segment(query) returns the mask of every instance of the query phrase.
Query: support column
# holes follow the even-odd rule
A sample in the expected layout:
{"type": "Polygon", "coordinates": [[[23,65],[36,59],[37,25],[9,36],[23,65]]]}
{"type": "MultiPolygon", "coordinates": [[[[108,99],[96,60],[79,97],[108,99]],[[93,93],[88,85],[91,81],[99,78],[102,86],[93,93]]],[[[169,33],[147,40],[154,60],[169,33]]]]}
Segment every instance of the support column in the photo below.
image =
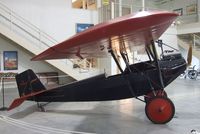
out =
{"type": "Polygon", "coordinates": [[[122,16],[122,0],[119,0],[119,16],[122,16]]]}
{"type": "Polygon", "coordinates": [[[145,0],[142,0],[142,11],[145,11],[145,0]]]}
{"type": "Polygon", "coordinates": [[[197,4],[197,21],[200,22],[200,1],[198,0],[196,0],[197,4]]]}
{"type": "Polygon", "coordinates": [[[114,19],[115,17],[115,3],[113,2],[111,2],[111,19],[114,19]]]}

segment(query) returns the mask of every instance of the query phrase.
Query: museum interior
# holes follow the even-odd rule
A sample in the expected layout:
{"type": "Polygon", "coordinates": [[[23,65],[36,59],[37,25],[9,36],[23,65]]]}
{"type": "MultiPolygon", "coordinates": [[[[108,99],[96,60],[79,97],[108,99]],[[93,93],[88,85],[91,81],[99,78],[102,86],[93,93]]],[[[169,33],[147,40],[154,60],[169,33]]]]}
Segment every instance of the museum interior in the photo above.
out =
{"type": "Polygon", "coordinates": [[[7,134],[127,134],[200,134],[200,36],[200,0],[195,0],[0,0],[0,123],[0,133],[7,134]]]}

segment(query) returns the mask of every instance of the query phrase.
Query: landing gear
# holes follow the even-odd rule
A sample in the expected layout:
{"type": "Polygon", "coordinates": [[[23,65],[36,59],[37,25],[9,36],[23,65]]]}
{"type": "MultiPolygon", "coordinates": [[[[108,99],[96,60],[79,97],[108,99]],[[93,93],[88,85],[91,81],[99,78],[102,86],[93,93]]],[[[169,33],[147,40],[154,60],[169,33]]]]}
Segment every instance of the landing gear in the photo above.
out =
{"type": "Polygon", "coordinates": [[[37,101],[37,106],[41,112],[46,112],[46,109],[44,107],[50,103],[52,102],[49,102],[42,104],[38,102],[37,101]]]}
{"type": "Polygon", "coordinates": [[[144,96],[144,99],[146,103],[145,110],[146,115],[150,121],[151,121],[156,124],[164,124],[170,121],[173,117],[175,113],[175,108],[173,102],[167,97],[167,93],[163,90],[155,90],[157,91],[153,91],[144,96]]]}
{"type": "Polygon", "coordinates": [[[144,96],[144,101],[147,102],[152,98],[156,96],[165,97],[167,98],[167,92],[166,94],[165,90],[155,90],[157,91],[153,91],[144,96]]]}
{"type": "Polygon", "coordinates": [[[166,97],[162,96],[157,96],[152,98],[146,103],[145,110],[146,116],[147,116],[149,120],[156,124],[164,124],[170,121],[173,117],[175,113],[175,109],[174,105],[170,99],[166,97]]]}
{"type": "Polygon", "coordinates": [[[45,108],[42,106],[37,107],[39,108],[41,112],[46,112],[45,108]]]}

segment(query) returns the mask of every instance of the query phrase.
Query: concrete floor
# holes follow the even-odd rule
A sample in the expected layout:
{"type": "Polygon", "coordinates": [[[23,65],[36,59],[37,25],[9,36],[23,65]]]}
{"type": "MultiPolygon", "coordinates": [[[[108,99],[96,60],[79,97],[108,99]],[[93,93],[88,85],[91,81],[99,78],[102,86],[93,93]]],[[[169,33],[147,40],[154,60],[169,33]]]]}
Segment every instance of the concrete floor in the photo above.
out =
{"type": "MultiPolygon", "coordinates": [[[[46,106],[46,112],[40,112],[34,102],[25,102],[19,107],[9,112],[5,111],[0,111],[0,133],[5,134],[58,134],[68,133],[79,134],[93,133],[102,134],[170,134],[190,134],[192,129],[200,131],[200,80],[196,80],[182,79],[179,78],[176,80],[166,88],[168,95],[175,104],[176,110],[175,116],[168,124],[162,125],[156,125],[151,123],[147,118],[144,110],[145,104],[139,101],[134,99],[130,99],[118,101],[101,102],[69,103],[52,103],[46,106]]],[[[6,89],[6,105],[7,107],[14,97],[19,96],[16,94],[17,90],[15,89],[6,89]]]]}

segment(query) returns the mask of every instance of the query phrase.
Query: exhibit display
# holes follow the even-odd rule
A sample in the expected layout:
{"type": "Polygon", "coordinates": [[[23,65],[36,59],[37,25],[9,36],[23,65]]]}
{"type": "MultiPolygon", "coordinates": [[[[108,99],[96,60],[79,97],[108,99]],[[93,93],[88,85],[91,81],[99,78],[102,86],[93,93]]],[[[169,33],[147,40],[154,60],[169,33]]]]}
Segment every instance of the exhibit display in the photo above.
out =
{"type": "Polygon", "coordinates": [[[19,133],[24,134],[46,133],[61,134],[71,133],[88,134],[153,134],[157,133],[171,134],[200,133],[200,128],[199,112],[200,82],[200,22],[199,15],[200,1],[194,0],[76,0],[63,0],[59,1],[51,0],[45,1],[27,0],[0,0],[0,49],[0,132],[7,134],[19,133]]]}
{"type": "Polygon", "coordinates": [[[67,40],[46,50],[32,59],[33,60],[46,60],[51,59],[74,58],[103,57],[111,55],[115,61],[121,73],[119,74],[107,77],[103,74],[94,77],[55,88],[50,89],[46,89],[36,76],[32,70],[28,70],[16,76],[17,83],[20,97],[13,102],[9,108],[10,110],[20,105],[23,101],[28,100],[39,102],[63,102],[98,101],[104,101],[125,99],[133,97],[141,101],[146,103],[145,111],[147,116],[153,123],[162,124],[169,122],[173,118],[175,111],[174,105],[165,92],[164,88],[168,85],[186,69],[186,62],[180,53],[163,55],[162,59],[158,59],[154,41],[156,41],[171,24],[176,19],[177,14],[169,12],[153,12],[143,11],[135,14],[125,16],[103,23],[99,24],[79,33],[67,40]],[[128,48],[131,51],[145,49],[150,60],[129,65],[129,59],[127,53],[128,48]],[[116,57],[115,51],[118,51],[126,64],[126,70],[122,69],[116,57]],[[144,100],[138,97],[140,96],[144,96],[144,100]]]}

